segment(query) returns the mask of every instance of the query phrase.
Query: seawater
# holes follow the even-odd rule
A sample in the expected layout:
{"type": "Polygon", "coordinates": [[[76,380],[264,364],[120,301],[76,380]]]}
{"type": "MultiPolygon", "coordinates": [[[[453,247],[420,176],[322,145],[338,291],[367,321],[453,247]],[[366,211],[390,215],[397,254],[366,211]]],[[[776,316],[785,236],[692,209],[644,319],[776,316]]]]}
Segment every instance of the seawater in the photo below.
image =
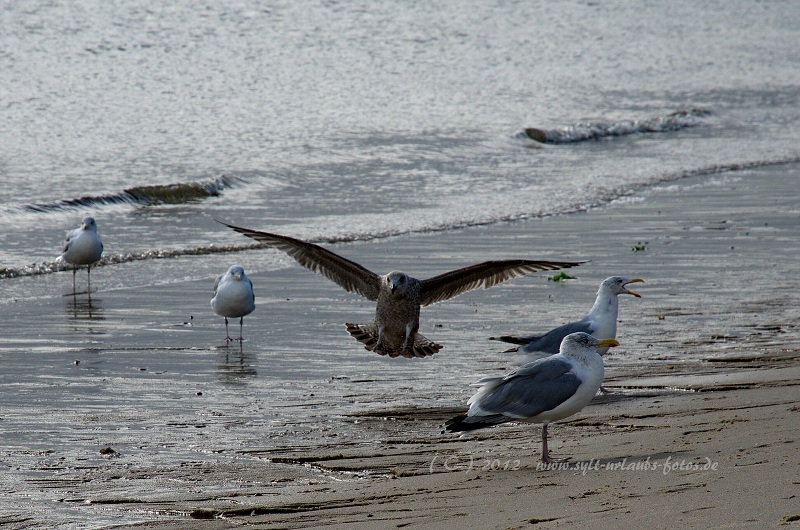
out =
{"type": "Polygon", "coordinates": [[[36,272],[58,255],[60,239],[86,215],[94,215],[108,242],[105,254],[119,256],[241,242],[212,218],[318,241],[366,239],[562,213],[591,207],[685,175],[798,161],[798,76],[796,46],[800,15],[790,2],[680,2],[642,7],[623,2],[583,3],[446,3],[433,6],[392,3],[250,3],[140,2],[121,5],[84,1],[8,5],[3,8],[0,63],[4,74],[2,98],[0,217],[7,227],[0,252],[1,277],[36,272]],[[542,130],[560,143],[539,143],[524,130],[542,130]]]}

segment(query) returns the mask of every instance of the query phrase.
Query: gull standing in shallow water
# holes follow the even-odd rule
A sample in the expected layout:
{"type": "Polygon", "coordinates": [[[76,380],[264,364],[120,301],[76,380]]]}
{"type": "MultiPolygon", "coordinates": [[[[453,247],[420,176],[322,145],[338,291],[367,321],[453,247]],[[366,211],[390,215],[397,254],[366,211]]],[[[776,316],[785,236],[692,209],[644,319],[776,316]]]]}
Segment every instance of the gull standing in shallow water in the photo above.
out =
{"type": "Polygon", "coordinates": [[[347,331],[368,350],[382,355],[412,357],[425,357],[436,353],[443,347],[418,333],[420,307],[447,300],[470,290],[481,287],[488,288],[518,276],[536,272],[577,266],[585,262],[516,260],[487,261],[422,280],[414,278],[400,271],[393,271],[381,276],[356,263],[314,244],[289,237],[220,223],[236,231],[284,252],[313,272],[320,273],[349,292],[357,293],[377,303],[374,323],[366,324],[346,324],[347,331]]]}
{"type": "Polygon", "coordinates": [[[598,348],[614,347],[620,344],[614,339],[599,340],[586,333],[573,333],[564,338],[560,347],[560,353],[527,364],[503,376],[484,378],[474,384],[482,388],[468,400],[469,411],[446,422],[446,429],[452,432],[467,431],[507,422],[542,423],[542,461],[546,463],[562,462],[567,460],[550,457],[547,444],[548,423],[563,419],[580,411],[588,404],[601,386],[604,375],[604,366],[602,358],[597,352],[598,348]]]}
{"type": "Polygon", "coordinates": [[[240,333],[239,342],[243,342],[243,317],[253,312],[255,308],[255,298],[252,283],[245,273],[242,267],[238,265],[230,266],[226,274],[217,277],[214,284],[214,296],[211,301],[211,306],[215,313],[224,317],[226,332],[226,341],[233,341],[228,332],[228,318],[240,318],[240,333]]]}
{"type": "MultiPolygon", "coordinates": [[[[645,282],[640,278],[629,279],[619,276],[613,276],[604,280],[600,285],[595,302],[588,314],[578,321],[560,326],[542,335],[490,337],[490,340],[497,340],[522,345],[506,351],[517,351],[536,356],[528,357],[528,361],[558,353],[563,339],[569,334],[579,332],[587,333],[596,337],[616,338],[616,332],[618,313],[618,294],[628,294],[641,299],[641,295],[626,288],[629,283],[645,282]]],[[[603,355],[607,352],[608,347],[598,348],[598,354],[603,355]]]]}
{"type": "Polygon", "coordinates": [[[90,292],[90,266],[100,260],[103,252],[103,244],[97,232],[97,227],[95,219],[91,216],[87,216],[82,219],[82,225],[68,233],[62,249],[63,253],[57,258],[73,265],[73,294],[75,291],[75,277],[78,266],[87,265],[87,292],[90,292]]]}

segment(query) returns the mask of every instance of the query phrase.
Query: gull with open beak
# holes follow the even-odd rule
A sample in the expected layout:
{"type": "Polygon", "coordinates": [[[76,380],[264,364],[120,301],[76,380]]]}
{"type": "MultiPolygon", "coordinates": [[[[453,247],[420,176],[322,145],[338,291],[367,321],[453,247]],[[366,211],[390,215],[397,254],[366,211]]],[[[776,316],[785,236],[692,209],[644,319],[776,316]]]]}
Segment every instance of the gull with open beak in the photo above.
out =
{"type": "MultiPolygon", "coordinates": [[[[626,288],[629,284],[634,283],[645,282],[640,278],[629,279],[619,276],[613,276],[604,280],[600,285],[594,304],[588,313],[580,320],[560,326],[542,335],[489,337],[493,340],[498,340],[521,345],[508,351],[515,351],[531,355],[526,359],[530,361],[542,357],[558,353],[562,340],[569,334],[579,332],[587,333],[596,337],[616,338],[619,300],[617,295],[626,294],[640,298],[641,295],[626,288]]],[[[608,347],[602,347],[598,349],[599,355],[603,355],[608,351],[608,347]]]]}

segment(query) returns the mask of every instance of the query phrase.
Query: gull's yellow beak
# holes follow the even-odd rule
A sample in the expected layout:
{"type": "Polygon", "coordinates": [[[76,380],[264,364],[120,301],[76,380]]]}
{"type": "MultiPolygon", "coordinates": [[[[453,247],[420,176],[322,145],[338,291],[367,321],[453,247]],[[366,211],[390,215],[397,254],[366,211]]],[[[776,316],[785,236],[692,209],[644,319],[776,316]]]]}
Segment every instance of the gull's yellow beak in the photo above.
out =
{"type": "Polygon", "coordinates": [[[597,347],[615,347],[620,345],[620,343],[616,340],[612,338],[608,338],[600,341],[597,345],[597,347]]]}
{"type": "Polygon", "coordinates": [[[242,278],[240,274],[235,274],[234,276],[237,281],[241,281],[242,278]]]}
{"type": "MultiPolygon", "coordinates": [[[[646,281],[643,279],[639,278],[635,278],[631,280],[625,285],[628,285],[632,283],[643,283],[646,281]]],[[[625,289],[628,294],[641,298],[641,296],[639,293],[625,289]]]]}

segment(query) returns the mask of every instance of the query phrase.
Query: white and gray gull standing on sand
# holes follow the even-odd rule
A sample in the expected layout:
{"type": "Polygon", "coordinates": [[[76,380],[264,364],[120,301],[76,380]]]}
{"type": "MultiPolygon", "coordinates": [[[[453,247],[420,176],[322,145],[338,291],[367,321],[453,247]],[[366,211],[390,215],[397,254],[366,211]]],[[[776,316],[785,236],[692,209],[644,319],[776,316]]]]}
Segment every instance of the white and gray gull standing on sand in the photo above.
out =
{"type": "Polygon", "coordinates": [[[604,373],[604,363],[597,349],[618,346],[618,342],[611,338],[600,340],[586,333],[573,333],[565,337],[560,346],[560,353],[524,365],[506,375],[484,378],[473,385],[481,387],[468,401],[469,411],[446,422],[445,427],[450,432],[468,431],[507,422],[542,423],[542,461],[548,463],[565,461],[550,456],[547,442],[548,424],[568,417],[582,410],[592,399],[602,384],[604,373]]]}
{"type": "Polygon", "coordinates": [[[243,342],[243,317],[253,312],[255,308],[255,298],[252,283],[240,265],[235,265],[230,267],[226,273],[217,277],[214,284],[214,296],[211,301],[211,306],[215,313],[224,317],[226,332],[226,341],[233,341],[228,332],[228,318],[240,318],[240,333],[239,342],[243,342]]]}
{"type": "Polygon", "coordinates": [[[75,277],[77,268],[82,265],[87,265],[87,293],[90,288],[90,266],[100,260],[103,252],[103,244],[97,232],[97,225],[95,219],[90,216],[86,216],[82,220],[81,226],[69,232],[66,237],[62,250],[62,254],[57,258],[73,265],[73,293],[75,290],[75,277]]]}
{"type": "Polygon", "coordinates": [[[314,244],[289,237],[221,223],[238,232],[286,253],[307,269],[323,275],[349,292],[357,293],[377,303],[374,323],[366,324],[346,324],[347,331],[368,350],[382,355],[412,357],[423,357],[435,354],[442,346],[418,334],[420,307],[447,300],[470,290],[481,287],[488,288],[513,278],[534,272],[579,266],[582,262],[525,260],[521,259],[490,261],[480,263],[423,280],[419,280],[399,271],[393,271],[381,276],[356,263],[314,244]]]}
{"type": "MultiPolygon", "coordinates": [[[[629,290],[625,287],[630,283],[645,282],[639,278],[630,279],[619,276],[613,276],[606,279],[600,284],[594,304],[586,316],[578,321],[562,325],[542,335],[490,337],[490,340],[498,340],[515,344],[522,345],[507,351],[515,351],[533,355],[527,359],[531,361],[538,357],[542,357],[558,353],[562,340],[571,333],[582,332],[598,337],[609,338],[616,338],[618,311],[618,295],[627,294],[637,297],[642,297],[637,293],[629,290]]],[[[599,355],[604,355],[608,351],[608,347],[598,349],[599,355]]]]}

